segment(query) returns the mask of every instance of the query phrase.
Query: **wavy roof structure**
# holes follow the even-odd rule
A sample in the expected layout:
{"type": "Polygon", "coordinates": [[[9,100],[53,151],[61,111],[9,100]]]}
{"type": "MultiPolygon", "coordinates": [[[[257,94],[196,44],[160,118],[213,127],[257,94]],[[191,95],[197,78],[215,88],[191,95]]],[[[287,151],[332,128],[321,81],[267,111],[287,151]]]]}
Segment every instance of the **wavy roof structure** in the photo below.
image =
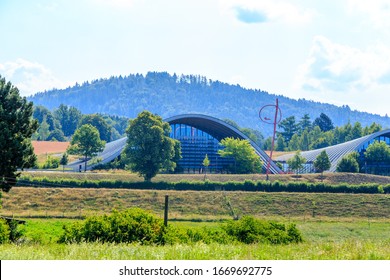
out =
{"type": "MultiPolygon", "coordinates": [[[[185,114],[171,117],[164,120],[170,124],[185,124],[202,130],[220,141],[224,138],[231,137],[248,140],[255,151],[260,157],[264,164],[268,163],[269,156],[255,143],[244,134],[236,128],[225,122],[219,119],[201,114],[185,114]]],[[[100,164],[104,164],[110,162],[120,155],[126,144],[127,137],[125,137],[120,139],[107,143],[103,152],[98,155],[101,160],[100,164]]],[[[281,169],[271,160],[270,163],[270,171],[275,174],[283,173],[281,169]]],[[[67,165],[77,171],[78,171],[82,161],[77,161],[67,165]]],[[[91,169],[94,165],[88,165],[86,169],[91,169]]]]}
{"type": "MultiPolygon", "coordinates": [[[[363,146],[376,138],[381,136],[385,136],[390,137],[390,129],[381,131],[359,138],[343,143],[336,145],[314,150],[301,152],[301,156],[305,157],[308,162],[313,162],[320,153],[325,150],[326,151],[331,162],[331,168],[328,170],[331,172],[335,172],[337,167],[338,162],[345,156],[350,153],[354,151],[360,151],[363,147],[363,146]]],[[[290,158],[294,156],[294,153],[276,157],[275,161],[285,162],[290,158]]]]}

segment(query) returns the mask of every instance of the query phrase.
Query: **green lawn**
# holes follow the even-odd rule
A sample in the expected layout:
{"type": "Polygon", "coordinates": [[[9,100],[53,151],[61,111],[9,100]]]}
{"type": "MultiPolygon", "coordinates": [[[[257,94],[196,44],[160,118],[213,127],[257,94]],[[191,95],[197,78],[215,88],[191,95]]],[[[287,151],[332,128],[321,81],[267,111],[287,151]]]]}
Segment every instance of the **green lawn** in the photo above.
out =
{"type": "MultiPolygon", "coordinates": [[[[56,243],[64,224],[74,222],[71,220],[47,219],[32,219],[24,226],[25,238],[21,244],[10,244],[0,245],[0,259],[26,260],[33,259],[65,259],[69,260],[88,259],[98,260],[102,259],[165,260],[179,259],[184,260],[203,260],[216,259],[225,260],[240,259],[244,260],[251,259],[262,259],[305,260],[317,259],[346,260],[370,260],[383,259],[390,260],[390,223],[385,221],[370,221],[366,220],[346,221],[304,221],[297,222],[297,226],[301,231],[305,240],[302,244],[278,245],[259,244],[247,245],[240,244],[236,245],[206,244],[200,243],[188,245],[181,244],[165,246],[143,246],[136,244],[77,244],[65,245],[56,243]]],[[[189,227],[216,227],[222,222],[171,222],[178,226],[189,227]]]]}

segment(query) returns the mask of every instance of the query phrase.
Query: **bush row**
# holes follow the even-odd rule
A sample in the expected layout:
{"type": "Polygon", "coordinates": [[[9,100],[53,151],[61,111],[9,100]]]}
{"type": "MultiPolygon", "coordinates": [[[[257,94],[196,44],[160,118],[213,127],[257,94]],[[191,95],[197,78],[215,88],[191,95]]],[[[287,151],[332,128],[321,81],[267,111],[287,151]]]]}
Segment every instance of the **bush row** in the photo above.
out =
{"type": "Polygon", "coordinates": [[[143,245],[186,244],[197,243],[195,242],[229,244],[237,242],[249,244],[256,243],[281,244],[297,243],[303,241],[301,234],[294,224],[286,225],[279,223],[259,220],[249,216],[244,217],[240,220],[236,221],[231,221],[226,224],[219,227],[210,229],[206,227],[194,229],[172,226],[164,226],[162,219],[158,218],[151,214],[139,208],[133,208],[123,211],[114,211],[110,215],[96,216],[91,216],[84,221],[74,223],[69,226],[65,226],[63,235],[59,238],[59,243],[101,242],[104,243],[138,243],[143,245]]]}
{"type": "Polygon", "coordinates": [[[18,180],[17,186],[24,186],[47,187],[76,188],[105,188],[128,189],[142,189],[165,190],[184,190],[213,191],[217,190],[234,191],[281,192],[297,192],[320,193],[364,193],[369,194],[386,193],[390,193],[390,184],[386,185],[382,185],[374,183],[370,184],[351,185],[344,183],[334,185],[323,183],[297,182],[263,181],[254,181],[250,180],[240,181],[216,182],[212,181],[190,181],[168,182],[132,182],[108,180],[97,181],[85,180],[86,181],[79,180],[59,179],[55,180],[44,177],[45,178],[39,178],[23,177],[18,180]]]}

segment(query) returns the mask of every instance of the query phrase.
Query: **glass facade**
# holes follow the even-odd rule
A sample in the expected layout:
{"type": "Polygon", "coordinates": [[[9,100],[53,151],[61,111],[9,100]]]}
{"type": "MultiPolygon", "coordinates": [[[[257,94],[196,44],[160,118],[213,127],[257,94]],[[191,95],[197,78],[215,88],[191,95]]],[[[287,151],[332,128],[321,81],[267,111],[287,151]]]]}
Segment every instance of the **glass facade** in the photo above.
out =
{"type": "Polygon", "coordinates": [[[223,148],[220,144],[218,140],[209,134],[201,130],[191,126],[183,124],[171,124],[171,130],[170,137],[181,142],[182,159],[180,159],[176,171],[182,173],[203,173],[204,171],[203,161],[207,153],[210,163],[207,172],[219,173],[228,172],[226,171],[234,165],[234,158],[224,158],[218,155],[217,151],[223,148]]]}
{"type": "Polygon", "coordinates": [[[382,162],[368,162],[365,157],[365,153],[369,145],[370,145],[376,141],[381,142],[385,142],[389,147],[390,145],[390,139],[389,135],[381,135],[371,140],[366,143],[358,150],[359,156],[360,172],[365,173],[380,175],[389,176],[390,174],[390,166],[388,163],[382,162]]]}
{"type": "Polygon", "coordinates": [[[359,151],[360,154],[364,153],[369,145],[373,143],[375,141],[384,142],[382,141],[386,142],[386,144],[390,146],[390,137],[386,135],[385,136],[381,135],[383,136],[379,136],[371,140],[364,144],[362,148],[359,151]]]}

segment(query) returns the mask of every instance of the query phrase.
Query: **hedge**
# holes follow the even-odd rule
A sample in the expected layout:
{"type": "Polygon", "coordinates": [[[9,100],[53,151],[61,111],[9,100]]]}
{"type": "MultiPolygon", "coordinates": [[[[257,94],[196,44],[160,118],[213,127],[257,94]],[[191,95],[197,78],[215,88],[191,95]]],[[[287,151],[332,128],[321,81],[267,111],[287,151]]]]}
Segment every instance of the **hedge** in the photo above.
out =
{"type": "Polygon", "coordinates": [[[390,193],[390,184],[386,185],[382,185],[375,183],[367,184],[351,185],[344,183],[337,184],[315,183],[306,182],[254,181],[250,180],[221,182],[211,181],[190,181],[168,182],[129,182],[116,180],[107,180],[97,181],[91,180],[49,179],[45,177],[41,178],[21,177],[18,181],[17,186],[21,187],[30,186],[36,187],[61,188],[98,188],[127,189],[162,190],[171,190],[186,191],[190,190],[205,191],[217,191],[221,190],[230,191],[276,192],[295,192],[318,193],[364,193],[369,194],[390,193]]]}

